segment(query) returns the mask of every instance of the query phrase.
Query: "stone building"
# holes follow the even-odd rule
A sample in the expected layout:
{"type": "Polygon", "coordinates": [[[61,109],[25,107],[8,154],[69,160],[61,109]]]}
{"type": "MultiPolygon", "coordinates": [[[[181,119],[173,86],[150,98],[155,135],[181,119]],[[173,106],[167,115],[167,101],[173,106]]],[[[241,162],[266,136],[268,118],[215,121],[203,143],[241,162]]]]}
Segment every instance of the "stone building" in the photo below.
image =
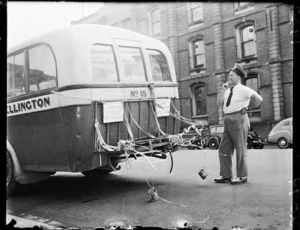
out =
{"type": "Polygon", "coordinates": [[[222,109],[217,107],[216,103],[218,94],[229,73],[229,69],[237,62],[243,65],[248,77],[243,83],[255,90],[262,96],[264,100],[260,108],[249,112],[251,126],[265,138],[274,124],[283,119],[293,115],[293,47],[291,31],[293,30],[293,5],[280,3],[257,3],[235,2],[222,3],[218,2],[170,2],[160,3],[150,2],[148,3],[105,3],[103,8],[100,8],[98,12],[71,23],[76,24],[92,23],[103,24],[125,28],[159,39],[169,47],[174,60],[178,83],[181,109],[181,115],[187,118],[201,120],[205,125],[222,124],[223,115],[222,109]]]}

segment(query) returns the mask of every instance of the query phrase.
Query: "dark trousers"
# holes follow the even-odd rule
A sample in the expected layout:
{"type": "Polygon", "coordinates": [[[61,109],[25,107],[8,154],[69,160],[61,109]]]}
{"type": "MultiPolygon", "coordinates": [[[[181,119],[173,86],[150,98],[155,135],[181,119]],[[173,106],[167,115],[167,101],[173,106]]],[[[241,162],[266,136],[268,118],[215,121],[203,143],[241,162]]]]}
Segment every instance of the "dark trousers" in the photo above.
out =
{"type": "Polygon", "coordinates": [[[237,177],[241,177],[248,176],[247,165],[247,140],[248,132],[250,128],[250,124],[249,119],[247,113],[234,113],[236,114],[224,115],[224,131],[221,143],[219,149],[220,171],[220,175],[227,178],[232,177],[232,157],[235,148],[236,150],[236,163],[237,177]]]}

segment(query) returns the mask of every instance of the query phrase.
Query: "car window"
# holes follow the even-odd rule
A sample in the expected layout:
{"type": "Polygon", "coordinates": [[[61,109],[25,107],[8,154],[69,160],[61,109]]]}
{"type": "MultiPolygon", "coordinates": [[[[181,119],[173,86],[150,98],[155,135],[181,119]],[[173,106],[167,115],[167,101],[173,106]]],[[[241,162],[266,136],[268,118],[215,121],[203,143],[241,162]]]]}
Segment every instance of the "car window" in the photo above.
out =
{"type": "Polygon", "coordinates": [[[223,133],[224,129],[223,125],[222,127],[217,127],[217,133],[223,133]]]}

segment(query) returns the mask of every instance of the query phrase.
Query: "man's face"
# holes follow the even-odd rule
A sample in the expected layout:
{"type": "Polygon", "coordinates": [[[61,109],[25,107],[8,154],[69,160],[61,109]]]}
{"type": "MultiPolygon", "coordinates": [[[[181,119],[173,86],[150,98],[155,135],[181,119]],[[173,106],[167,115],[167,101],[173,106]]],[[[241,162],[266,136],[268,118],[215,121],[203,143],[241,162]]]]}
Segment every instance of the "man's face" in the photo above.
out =
{"type": "Polygon", "coordinates": [[[230,83],[231,84],[234,86],[238,84],[239,82],[240,84],[240,80],[241,80],[239,75],[238,75],[233,71],[232,70],[229,74],[228,80],[230,83]]]}

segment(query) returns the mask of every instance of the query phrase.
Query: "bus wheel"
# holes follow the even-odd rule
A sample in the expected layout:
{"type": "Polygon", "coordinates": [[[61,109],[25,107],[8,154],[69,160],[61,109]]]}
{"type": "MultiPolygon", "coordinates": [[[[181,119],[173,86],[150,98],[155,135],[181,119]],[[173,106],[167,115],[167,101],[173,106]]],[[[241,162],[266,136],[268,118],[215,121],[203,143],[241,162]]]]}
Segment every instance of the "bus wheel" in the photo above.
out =
{"type": "Polygon", "coordinates": [[[7,197],[11,196],[16,195],[16,191],[17,191],[18,184],[15,180],[14,175],[14,167],[13,160],[11,156],[7,150],[6,157],[6,193],[7,197]]]}

